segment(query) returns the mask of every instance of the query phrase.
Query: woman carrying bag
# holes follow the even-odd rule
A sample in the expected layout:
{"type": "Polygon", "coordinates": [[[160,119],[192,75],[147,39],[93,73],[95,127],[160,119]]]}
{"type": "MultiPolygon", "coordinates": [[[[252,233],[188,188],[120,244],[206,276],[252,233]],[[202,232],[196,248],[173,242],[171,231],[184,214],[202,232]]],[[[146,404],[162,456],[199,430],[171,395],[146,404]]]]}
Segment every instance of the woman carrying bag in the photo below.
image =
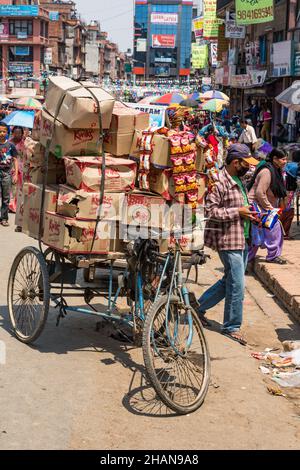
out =
{"type": "MultiPolygon", "coordinates": [[[[261,162],[258,166],[248,186],[250,204],[256,203],[263,213],[276,209],[283,208],[287,194],[284,182],[282,171],[287,162],[287,154],[281,150],[273,149],[268,155],[266,160],[261,162]]],[[[252,225],[252,245],[249,254],[249,263],[254,259],[259,247],[267,249],[267,254],[266,261],[271,263],[286,264],[286,260],[281,257],[283,245],[283,232],[281,223],[278,219],[271,229],[260,227],[256,225],[252,225]]]]}

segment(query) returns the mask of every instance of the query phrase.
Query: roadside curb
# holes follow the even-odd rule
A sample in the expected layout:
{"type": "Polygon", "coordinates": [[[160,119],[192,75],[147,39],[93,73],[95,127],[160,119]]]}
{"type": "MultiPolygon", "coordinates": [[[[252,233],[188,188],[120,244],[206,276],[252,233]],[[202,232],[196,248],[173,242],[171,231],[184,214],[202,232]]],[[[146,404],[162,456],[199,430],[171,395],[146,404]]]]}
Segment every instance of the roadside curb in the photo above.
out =
{"type": "Polygon", "coordinates": [[[269,264],[260,260],[256,260],[254,268],[254,273],[259,279],[276,297],[280,301],[300,324],[300,299],[299,268],[295,265],[287,264],[286,266],[269,264]]]}

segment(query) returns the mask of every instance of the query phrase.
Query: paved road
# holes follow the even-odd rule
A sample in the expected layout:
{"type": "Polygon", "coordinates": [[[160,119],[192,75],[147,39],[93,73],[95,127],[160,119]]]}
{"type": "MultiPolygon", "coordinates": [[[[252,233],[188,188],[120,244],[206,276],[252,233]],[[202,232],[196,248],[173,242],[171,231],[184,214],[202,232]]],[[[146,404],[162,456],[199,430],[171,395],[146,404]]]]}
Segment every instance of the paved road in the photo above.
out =
{"type": "MultiPolygon", "coordinates": [[[[177,417],[167,413],[153,399],[153,393],[146,385],[142,377],[143,368],[141,350],[131,348],[110,338],[108,330],[96,332],[94,318],[70,315],[62,321],[59,327],[55,327],[56,313],[52,311],[45,330],[34,346],[29,347],[19,342],[11,335],[6,306],[6,289],[8,273],[13,259],[18,250],[32,242],[26,235],[14,233],[13,228],[0,227],[1,264],[0,277],[0,340],[5,342],[7,354],[6,365],[0,365],[0,449],[248,449],[298,449],[300,445],[300,412],[298,395],[293,394],[288,398],[272,396],[267,392],[265,380],[258,368],[259,363],[250,356],[251,350],[259,350],[280,345],[279,341],[291,337],[300,339],[299,328],[254,279],[248,277],[248,289],[245,305],[245,329],[250,345],[245,348],[220,335],[218,330],[222,315],[222,305],[209,315],[214,321],[215,331],[207,331],[212,360],[212,378],[207,399],[199,411],[189,416],[177,417]]],[[[215,255],[208,265],[201,270],[201,285],[192,287],[199,293],[221,276],[219,263],[215,255]]]]}

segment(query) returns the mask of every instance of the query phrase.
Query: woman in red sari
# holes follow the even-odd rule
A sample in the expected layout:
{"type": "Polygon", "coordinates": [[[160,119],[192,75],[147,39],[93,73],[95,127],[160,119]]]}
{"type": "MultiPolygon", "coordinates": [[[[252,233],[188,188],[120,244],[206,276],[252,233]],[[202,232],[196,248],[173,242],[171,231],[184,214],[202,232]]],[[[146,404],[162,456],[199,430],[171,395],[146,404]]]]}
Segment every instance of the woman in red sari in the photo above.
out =
{"type": "Polygon", "coordinates": [[[18,152],[17,166],[18,172],[17,178],[17,182],[14,188],[9,207],[9,210],[15,214],[17,206],[17,202],[18,192],[22,191],[23,179],[23,159],[22,155],[24,148],[24,143],[25,139],[24,134],[24,129],[18,125],[13,128],[11,139],[10,137],[10,142],[14,144],[18,152]]]}

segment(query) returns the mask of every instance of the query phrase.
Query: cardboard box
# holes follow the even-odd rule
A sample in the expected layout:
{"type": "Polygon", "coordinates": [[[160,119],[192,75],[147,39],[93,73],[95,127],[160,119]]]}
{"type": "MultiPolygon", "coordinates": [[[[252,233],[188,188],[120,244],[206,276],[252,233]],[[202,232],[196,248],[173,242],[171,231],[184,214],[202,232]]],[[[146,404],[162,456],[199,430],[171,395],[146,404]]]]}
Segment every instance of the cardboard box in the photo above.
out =
{"type": "Polygon", "coordinates": [[[119,238],[117,222],[102,221],[96,226],[96,222],[75,219],[66,217],[50,212],[46,212],[45,219],[45,227],[43,239],[43,243],[63,253],[74,254],[106,254],[110,252],[121,252],[124,248],[123,242],[119,238]],[[95,228],[96,228],[96,236],[94,244],[93,243],[95,228]]]}
{"type": "Polygon", "coordinates": [[[99,143],[99,130],[95,129],[69,129],[59,121],[54,119],[47,111],[43,110],[42,112],[41,121],[40,142],[45,148],[48,140],[51,139],[50,150],[56,157],[60,158],[66,155],[74,156],[87,155],[99,155],[101,152],[101,146],[99,143]]]}
{"type": "MultiPolygon", "coordinates": [[[[88,192],[98,192],[99,194],[101,179],[101,173],[102,157],[76,157],[74,158],[64,157],[67,184],[77,189],[82,189],[88,192]]],[[[134,161],[125,159],[115,158],[110,155],[106,155],[105,190],[109,192],[128,191],[134,188],[137,167],[134,161]]]]}
{"type": "MultiPolygon", "coordinates": [[[[204,246],[204,228],[196,228],[190,233],[183,233],[179,238],[180,249],[184,253],[189,253],[197,251],[203,250],[204,246]]],[[[174,248],[176,244],[175,236],[171,235],[168,239],[164,239],[160,241],[160,253],[164,253],[168,252],[169,248],[174,248]]]]}
{"type": "MultiPolygon", "coordinates": [[[[91,192],[86,192],[82,190],[77,190],[65,185],[60,185],[59,188],[57,209],[56,213],[69,217],[74,217],[80,219],[94,220],[97,218],[100,206],[100,195],[98,191],[97,193],[91,192]]],[[[100,216],[109,221],[112,220],[120,221],[124,211],[125,201],[125,193],[111,193],[105,192],[100,216]]]]}
{"type": "MultiPolygon", "coordinates": [[[[40,142],[36,141],[29,137],[25,139],[24,146],[23,154],[24,158],[24,163],[28,164],[32,167],[44,166],[46,149],[42,146],[40,142]]],[[[58,162],[58,158],[54,155],[50,153],[48,160],[48,168],[55,168],[58,162]]]]}
{"type": "Polygon", "coordinates": [[[58,120],[70,129],[99,129],[99,108],[100,111],[103,129],[109,129],[111,122],[113,108],[115,100],[111,95],[91,82],[84,82],[85,87],[81,84],[66,77],[59,76],[49,78],[49,85],[45,102],[45,109],[53,116],[57,116],[58,120]]]}
{"type": "Polygon", "coordinates": [[[24,211],[24,197],[23,190],[19,188],[18,190],[17,188],[17,202],[15,218],[15,225],[21,227],[22,227],[23,223],[24,211]]]}
{"type": "Polygon", "coordinates": [[[175,188],[174,181],[172,177],[172,170],[170,169],[160,170],[156,168],[152,167],[151,168],[149,175],[150,190],[156,193],[161,195],[164,199],[169,201],[173,199],[175,195],[175,188]]]}
{"type": "MultiPolygon", "coordinates": [[[[150,116],[149,114],[125,105],[123,102],[116,101],[114,105],[113,115],[112,120],[112,127],[116,125],[114,123],[117,116],[122,116],[123,119],[125,116],[131,116],[131,121],[132,127],[130,131],[139,130],[143,130],[147,129],[150,125],[150,116]]],[[[118,129],[122,132],[122,128],[118,129]]],[[[125,132],[129,132],[129,129],[128,130],[125,132]]]]}
{"type": "MultiPolygon", "coordinates": [[[[155,134],[152,140],[153,148],[151,156],[151,164],[159,168],[168,168],[172,167],[172,163],[170,157],[170,146],[169,139],[163,135],[155,134]]],[[[139,158],[140,154],[140,144],[142,136],[142,132],[136,129],[133,139],[129,154],[131,156],[135,158],[139,158]]]]}
{"type": "Polygon", "coordinates": [[[38,141],[40,140],[40,134],[42,118],[42,110],[39,110],[35,112],[33,127],[31,136],[33,140],[38,141]]]}
{"type": "Polygon", "coordinates": [[[105,136],[104,141],[104,150],[109,153],[115,156],[128,156],[132,145],[133,133],[124,134],[108,131],[105,136]]]}
{"type": "MultiPolygon", "coordinates": [[[[65,168],[63,160],[57,160],[53,155],[49,162],[49,167],[48,167],[46,183],[49,184],[65,184],[66,180],[65,168]]],[[[26,163],[23,168],[23,176],[24,182],[35,184],[43,184],[44,178],[45,167],[41,166],[32,166],[26,163]]]]}
{"type": "MultiPolygon", "coordinates": [[[[22,232],[32,237],[38,239],[39,233],[40,218],[41,214],[42,192],[42,186],[29,183],[25,183],[23,187],[23,194],[24,200],[23,213],[22,232]]],[[[58,187],[54,185],[52,186],[47,186],[45,193],[44,209],[43,216],[46,211],[55,211],[57,203],[57,197],[58,187]]]]}
{"type": "Polygon", "coordinates": [[[126,201],[125,208],[122,219],[122,224],[127,225],[135,225],[152,228],[161,228],[163,224],[165,207],[166,207],[166,203],[164,199],[156,194],[152,194],[148,192],[135,191],[126,195],[126,201]]]}

